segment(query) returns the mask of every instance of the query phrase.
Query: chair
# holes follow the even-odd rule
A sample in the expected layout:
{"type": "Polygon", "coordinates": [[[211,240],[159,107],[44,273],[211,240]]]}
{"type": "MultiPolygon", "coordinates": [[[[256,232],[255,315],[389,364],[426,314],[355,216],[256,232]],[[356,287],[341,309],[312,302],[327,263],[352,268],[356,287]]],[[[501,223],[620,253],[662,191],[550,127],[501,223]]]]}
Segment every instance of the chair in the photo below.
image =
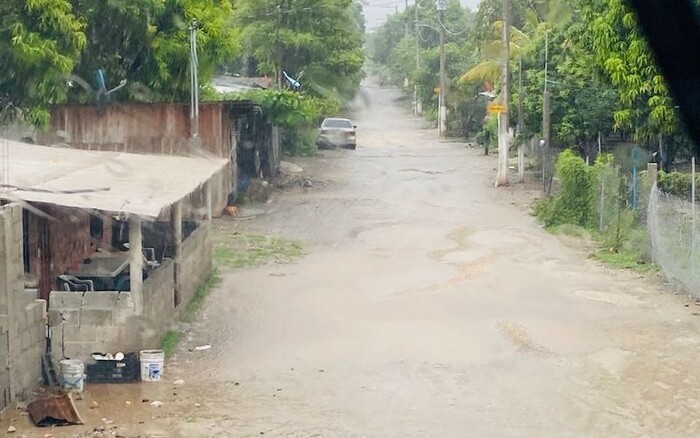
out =
{"type": "Polygon", "coordinates": [[[156,256],[155,249],[153,248],[143,248],[142,250],[145,260],[148,269],[152,269],[156,268],[161,264],[157,261],[156,256]]]}
{"type": "Polygon", "coordinates": [[[86,280],[80,279],[76,277],[67,275],[61,275],[57,278],[62,282],[65,291],[74,291],[81,292],[94,291],[94,284],[92,280],[86,280]]]}

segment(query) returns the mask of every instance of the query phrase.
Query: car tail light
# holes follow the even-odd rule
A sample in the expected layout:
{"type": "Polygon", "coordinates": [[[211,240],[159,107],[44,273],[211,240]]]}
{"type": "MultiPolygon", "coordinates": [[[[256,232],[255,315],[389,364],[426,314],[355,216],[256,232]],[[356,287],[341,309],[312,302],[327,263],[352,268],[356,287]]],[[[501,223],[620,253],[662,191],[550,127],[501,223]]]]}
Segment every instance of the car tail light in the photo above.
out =
{"type": "Polygon", "coordinates": [[[353,137],[355,136],[355,132],[353,131],[349,131],[347,132],[346,133],[346,137],[353,137]]]}

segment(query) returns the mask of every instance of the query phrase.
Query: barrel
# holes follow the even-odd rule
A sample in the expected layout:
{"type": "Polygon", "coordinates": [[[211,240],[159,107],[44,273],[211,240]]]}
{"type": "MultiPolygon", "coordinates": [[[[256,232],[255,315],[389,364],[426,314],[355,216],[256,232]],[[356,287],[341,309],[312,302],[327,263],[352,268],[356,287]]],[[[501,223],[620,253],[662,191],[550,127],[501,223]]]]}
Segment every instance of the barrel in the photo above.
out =
{"type": "Polygon", "coordinates": [[[139,356],[140,362],[141,380],[145,382],[157,382],[162,381],[164,364],[164,352],[161,350],[141,350],[139,356]]]}
{"type": "Polygon", "coordinates": [[[60,381],[62,389],[69,392],[83,392],[85,367],[83,361],[76,359],[65,359],[60,361],[60,381]]]}

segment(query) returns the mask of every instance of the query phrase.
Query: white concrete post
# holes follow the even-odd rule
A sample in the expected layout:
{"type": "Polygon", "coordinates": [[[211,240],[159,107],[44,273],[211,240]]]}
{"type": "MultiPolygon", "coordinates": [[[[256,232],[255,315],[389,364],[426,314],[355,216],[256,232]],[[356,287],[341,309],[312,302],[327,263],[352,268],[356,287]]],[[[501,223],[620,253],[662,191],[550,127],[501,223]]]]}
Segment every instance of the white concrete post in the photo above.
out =
{"type": "Polygon", "coordinates": [[[134,302],[135,309],[135,313],[139,315],[143,314],[143,263],[142,240],[142,227],[141,218],[136,215],[129,215],[129,238],[130,260],[130,283],[131,295],[134,302]]]}

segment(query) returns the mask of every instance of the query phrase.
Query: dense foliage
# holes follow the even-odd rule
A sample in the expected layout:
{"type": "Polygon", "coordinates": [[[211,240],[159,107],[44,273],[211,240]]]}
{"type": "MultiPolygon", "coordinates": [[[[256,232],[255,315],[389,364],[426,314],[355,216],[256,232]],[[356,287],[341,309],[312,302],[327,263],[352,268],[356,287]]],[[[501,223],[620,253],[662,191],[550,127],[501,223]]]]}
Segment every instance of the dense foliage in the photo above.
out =
{"type": "MultiPolygon", "coordinates": [[[[109,90],[126,80],[128,86],[109,96],[114,100],[180,101],[188,99],[190,83],[190,26],[196,26],[199,80],[206,97],[214,95],[207,90],[214,73],[229,66],[253,65],[251,71],[242,73],[275,75],[283,70],[295,76],[304,71],[304,85],[299,102],[315,100],[313,107],[332,110],[337,101],[353,97],[362,78],[364,21],[360,4],[352,0],[239,0],[7,0],[0,3],[0,111],[5,119],[20,117],[36,125],[48,123],[48,105],[69,101],[94,102],[99,86],[98,71],[103,71],[105,88],[109,90]]],[[[283,93],[271,95],[283,101],[297,99],[283,93]]],[[[282,105],[290,110],[286,117],[296,117],[294,105],[282,105]]]]}
{"type": "MultiPolygon", "coordinates": [[[[691,153],[691,145],[684,132],[665,82],[638,26],[636,17],[624,0],[511,0],[511,39],[510,43],[511,85],[510,113],[512,126],[518,125],[523,138],[542,138],[542,106],[546,72],[551,99],[551,135],[553,147],[563,149],[574,148],[584,156],[594,157],[597,153],[599,136],[604,139],[612,134],[623,141],[634,142],[658,154],[664,168],[678,155],[691,153]]],[[[484,98],[473,97],[493,86],[499,93],[503,60],[501,46],[502,0],[483,0],[475,13],[460,7],[457,1],[450,1],[445,23],[448,30],[459,30],[465,33],[447,32],[448,76],[451,80],[447,99],[460,104],[450,107],[452,124],[449,132],[454,135],[476,137],[483,141],[495,141],[495,123],[491,123],[492,115],[483,120],[484,98]],[[478,120],[470,127],[470,119],[478,120]]],[[[437,40],[429,37],[437,33],[430,29],[438,25],[431,2],[418,2],[420,32],[417,37],[422,61],[419,69],[415,65],[415,37],[413,29],[413,8],[394,15],[370,37],[369,54],[374,62],[380,65],[388,81],[399,85],[405,77],[417,86],[428,116],[432,116],[437,103],[432,91],[438,80],[437,40]]],[[[407,87],[407,94],[413,93],[413,87],[407,87]]]]}

